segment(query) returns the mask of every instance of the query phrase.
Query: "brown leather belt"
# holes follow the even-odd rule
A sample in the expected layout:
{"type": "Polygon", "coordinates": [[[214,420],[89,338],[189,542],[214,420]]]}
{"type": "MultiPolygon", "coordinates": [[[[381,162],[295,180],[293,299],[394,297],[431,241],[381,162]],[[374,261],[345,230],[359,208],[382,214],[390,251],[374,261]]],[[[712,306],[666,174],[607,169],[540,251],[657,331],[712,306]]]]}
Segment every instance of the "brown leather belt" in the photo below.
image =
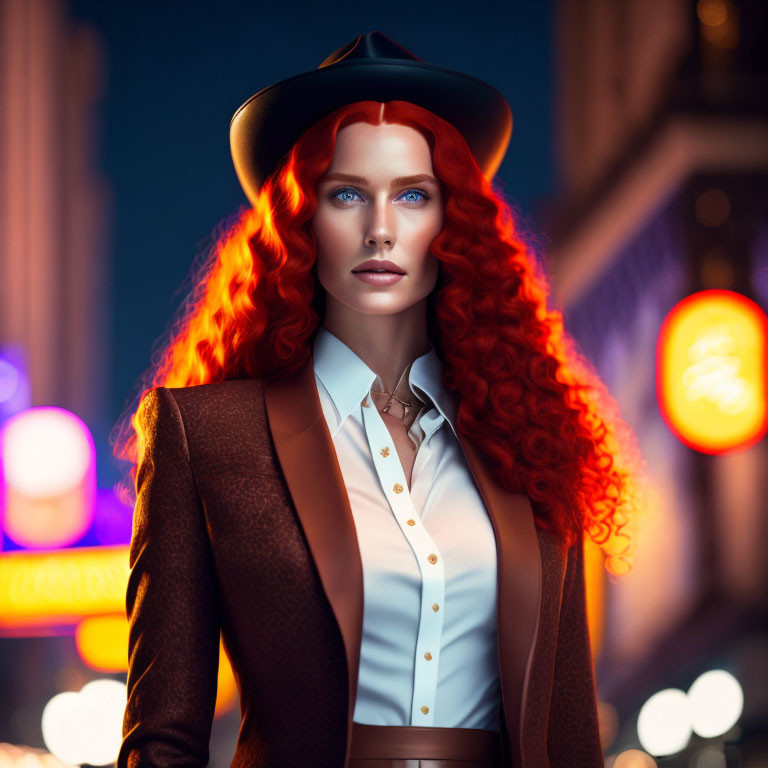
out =
{"type": "Polygon", "coordinates": [[[408,726],[376,726],[353,722],[349,768],[501,768],[501,738],[499,733],[493,730],[408,726]]]}

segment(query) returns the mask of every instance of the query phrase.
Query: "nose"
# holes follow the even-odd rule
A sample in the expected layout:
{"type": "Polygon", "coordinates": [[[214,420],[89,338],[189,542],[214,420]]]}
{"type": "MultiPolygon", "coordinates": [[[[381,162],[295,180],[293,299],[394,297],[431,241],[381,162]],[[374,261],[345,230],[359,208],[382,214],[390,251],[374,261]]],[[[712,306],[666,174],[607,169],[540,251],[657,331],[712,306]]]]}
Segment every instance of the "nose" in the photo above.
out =
{"type": "Polygon", "coordinates": [[[365,244],[370,247],[376,247],[385,245],[391,247],[395,241],[394,224],[390,205],[386,199],[379,198],[375,200],[371,208],[370,217],[366,223],[365,244]]]}

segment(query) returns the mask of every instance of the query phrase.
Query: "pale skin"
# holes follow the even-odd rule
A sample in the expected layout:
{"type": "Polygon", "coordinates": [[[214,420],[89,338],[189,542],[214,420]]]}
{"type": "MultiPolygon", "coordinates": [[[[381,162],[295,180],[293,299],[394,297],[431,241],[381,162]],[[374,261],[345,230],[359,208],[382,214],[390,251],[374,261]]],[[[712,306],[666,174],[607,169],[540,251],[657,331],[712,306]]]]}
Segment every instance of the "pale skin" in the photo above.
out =
{"type": "MultiPolygon", "coordinates": [[[[437,283],[439,263],[428,248],[443,227],[443,203],[441,187],[434,174],[429,146],[422,134],[409,126],[384,123],[376,126],[357,122],[338,131],[332,162],[317,188],[318,205],[311,224],[316,237],[318,278],[326,293],[325,327],[354,351],[381,378],[386,392],[392,392],[406,366],[431,348],[427,333],[427,298],[437,283]],[[367,259],[389,259],[405,272],[404,277],[392,285],[372,285],[358,279],[351,271],[367,259]]],[[[380,413],[393,439],[409,488],[416,450],[402,421],[402,407],[395,399],[388,413],[380,413]]],[[[377,397],[379,410],[386,403],[387,397],[377,397]]]]}

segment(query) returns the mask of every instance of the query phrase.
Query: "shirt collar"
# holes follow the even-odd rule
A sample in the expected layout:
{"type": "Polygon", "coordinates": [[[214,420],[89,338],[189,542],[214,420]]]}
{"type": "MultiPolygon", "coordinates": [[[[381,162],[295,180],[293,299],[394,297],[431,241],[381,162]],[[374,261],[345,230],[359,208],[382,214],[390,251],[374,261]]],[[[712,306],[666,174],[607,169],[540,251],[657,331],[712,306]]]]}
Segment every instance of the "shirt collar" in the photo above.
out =
{"type": "MultiPolygon", "coordinates": [[[[338,419],[332,435],[336,433],[349,415],[359,407],[363,399],[370,391],[373,384],[379,377],[355,352],[329,331],[321,325],[316,334],[313,345],[313,357],[314,371],[327,391],[335,407],[338,419]]],[[[448,422],[455,434],[456,401],[452,395],[442,384],[442,364],[432,346],[428,352],[414,360],[409,379],[411,386],[427,395],[439,412],[448,422]]]]}

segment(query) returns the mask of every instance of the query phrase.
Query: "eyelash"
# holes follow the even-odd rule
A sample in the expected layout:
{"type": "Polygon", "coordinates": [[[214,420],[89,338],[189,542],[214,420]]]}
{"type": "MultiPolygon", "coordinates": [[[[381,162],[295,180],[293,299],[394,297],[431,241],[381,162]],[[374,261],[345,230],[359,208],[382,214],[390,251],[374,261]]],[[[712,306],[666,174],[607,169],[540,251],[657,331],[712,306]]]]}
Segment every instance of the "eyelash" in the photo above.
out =
{"type": "MultiPolygon", "coordinates": [[[[408,205],[414,207],[425,201],[430,199],[430,195],[425,190],[417,188],[406,189],[402,194],[405,195],[414,192],[421,194],[423,197],[423,201],[411,201],[405,205],[408,205]]],[[[330,197],[333,199],[337,199],[337,195],[346,191],[350,191],[361,196],[363,195],[357,190],[351,187],[346,186],[337,189],[331,193],[330,197]]],[[[352,201],[339,200],[340,202],[347,203],[352,202],[352,201]]]]}

